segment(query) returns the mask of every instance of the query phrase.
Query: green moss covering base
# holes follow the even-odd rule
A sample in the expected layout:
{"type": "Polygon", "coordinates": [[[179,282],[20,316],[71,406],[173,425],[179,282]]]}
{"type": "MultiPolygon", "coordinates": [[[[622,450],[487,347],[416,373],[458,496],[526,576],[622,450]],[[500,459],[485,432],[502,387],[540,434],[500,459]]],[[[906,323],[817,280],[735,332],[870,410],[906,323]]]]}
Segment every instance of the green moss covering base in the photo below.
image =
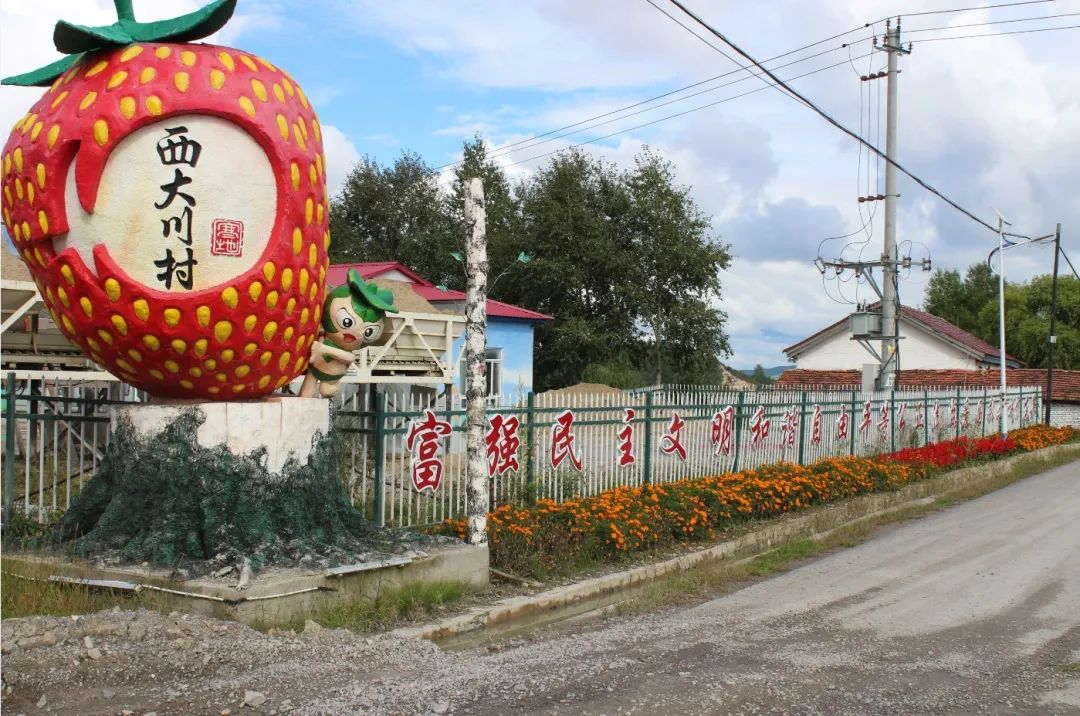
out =
{"type": "Polygon", "coordinates": [[[211,449],[197,444],[195,436],[205,417],[197,408],[185,411],[159,434],[140,437],[128,419],[121,418],[104,459],[94,477],[65,514],[55,536],[80,556],[167,566],[212,560],[226,564],[249,558],[253,566],[305,563],[315,559],[332,564],[356,560],[356,555],[402,539],[367,522],[352,506],[338,478],[338,459],[334,435],[318,435],[305,465],[290,458],[279,475],[267,472],[264,448],[243,456],[232,454],[223,444],[211,449]]]}

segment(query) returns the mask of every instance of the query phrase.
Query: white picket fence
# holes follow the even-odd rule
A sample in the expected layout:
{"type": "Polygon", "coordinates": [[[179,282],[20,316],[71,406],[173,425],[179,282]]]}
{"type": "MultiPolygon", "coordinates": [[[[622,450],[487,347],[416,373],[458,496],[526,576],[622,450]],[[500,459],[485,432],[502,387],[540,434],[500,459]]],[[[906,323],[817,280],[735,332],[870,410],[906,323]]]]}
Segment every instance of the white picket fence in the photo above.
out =
{"type": "MultiPolygon", "coordinates": [[[[685,386],[627,393],[533,395],[514,408],[488,408],[489,425],[517,422],[517,430],[490,431],[495,471],[489,482],[493,504],[527,504],[541,497],[559,501],[596,494],[617,486],[667,482],[724,473],[780,461],[810,463],[826,457],[850,454],[872,455],[964,435],[978,436],[997,432],[1002,400],[996,392],[980,388],[925,391],[912,389],[868,394],[847,390],[798,391],[774,389],[745,392],[685,386]]],[[[342,479],[355,506],[380,525],[419,526],[466,514],[465,408],[461,395],[418,394],[406,386],[388,386],[376,395],[362,386],[339,407],[335,417],[342,479]]],[[[78,382],[19,376],[5,380],[3,475],[5,518],[15,510],[42,521],[65,508],[95,471],[109,442],[109,406],[143,398],[119,383],[78,382]]],[[[1005,401],[1011,428],[1038,422],[1042,397],[1039,389],[1010,388],[1005,401]]]]}
{"type": "MultiPolygon", "coordinates": [[[[626,393],[536,395],[524,406],[488,410],[491,458],[496,471],[489,481],[493,504],[525,504],[540,497],[560,501],[596,494],[616,486],[666,482],[725,473],[781,461],[806,464],[841,454],[875,455],[965,435],[978,436],[998,433],[1002,396],[985,388],[930,391],[912,389],[873,393],[845,390],[794,391],[777,389],[743,392],[699,388],[626,393]],[[517,433],[507,440],[505,433],[490,431],[495,421],[518,421],[517,433]],[[631,460],[619,460],[628,451],[631,460]]],[[[448,405],[444,397],[389,396],[381,410],[370,394],[356,395],[338,416],[338,421],[365,422],[364,432],[343,433],[343,470],[354,503],[383,525],[423,525],[466,514],[464,408],[458,395],[448,405]],[[433,438],[427,456],[419,454],[421,439],[407,444],[411,428],[420,436],[427,409],[448,434],[433,438]],[[441,478],[437,487],[417,478],[426,457],[438,461],[441,478]]],[[[1037,389],[1009,388],[1005,403],[1010,428],[1034,424],[1041,413],[1041,392],[1037,389]]]]}

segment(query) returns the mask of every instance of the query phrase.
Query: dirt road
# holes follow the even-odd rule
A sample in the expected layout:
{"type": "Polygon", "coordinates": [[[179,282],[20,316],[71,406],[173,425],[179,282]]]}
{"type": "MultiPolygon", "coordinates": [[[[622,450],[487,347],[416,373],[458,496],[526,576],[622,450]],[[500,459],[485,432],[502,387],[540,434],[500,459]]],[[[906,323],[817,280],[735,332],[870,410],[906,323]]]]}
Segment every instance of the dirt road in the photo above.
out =
{"type": "Polygon", "coordinates": [[[976,500],[891,529],[853,549],[843,550],[698,606],[560,627],[494,648],[446,654],[428,643],[314,630],[298,636],[269,636],[233,624],[144,613],[105,613],[80,620],[10,620],[4,624],[5,649],[21,640],[28,645],[3,656],[4,678],[14,689],[3,701],[4,713],[191,713],[240,713],[711,714],[801,713],[810,714],[1021,713],[1080,713],[1080,465],[1079,461],[1026,480],[976,500]],[[256,708],[240,706],[248,689],[266,700],[256,708]]]}

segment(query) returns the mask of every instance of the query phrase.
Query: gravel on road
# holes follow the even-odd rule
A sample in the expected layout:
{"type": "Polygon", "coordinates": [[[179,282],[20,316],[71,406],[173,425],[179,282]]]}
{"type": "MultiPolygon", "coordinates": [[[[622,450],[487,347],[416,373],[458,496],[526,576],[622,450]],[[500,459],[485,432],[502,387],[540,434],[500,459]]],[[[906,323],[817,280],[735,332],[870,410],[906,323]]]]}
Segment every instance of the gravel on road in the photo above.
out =
{"type": "Polygon", "coordinates": [[[1080,461],[1025,480],[962,505],[887,530],[856,547],[839,551],[696,606],[558,625],[520,638],[467,651],[445,652],[429,642],[389,636],[367,637],[310,624],[301,634],[256,631],[239,624],[190,615],[111,611],[83,617],[9,619],[2,622],[4,713],[154,714],[508,714],[784,714],[1080,714],[1080,461]]]}

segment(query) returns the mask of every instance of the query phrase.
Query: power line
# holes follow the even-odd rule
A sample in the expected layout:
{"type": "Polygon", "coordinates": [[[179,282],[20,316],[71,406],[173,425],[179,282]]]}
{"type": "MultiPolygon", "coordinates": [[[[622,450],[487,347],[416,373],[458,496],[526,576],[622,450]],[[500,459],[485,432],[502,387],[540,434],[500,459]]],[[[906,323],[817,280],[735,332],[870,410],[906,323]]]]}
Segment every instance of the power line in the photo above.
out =
{"type": "MultiPolygon", "coordinates": [[[[776,86],[783,89],[838,129],[865,146],[925,189],[941,199],[958,211],[989,230],[998,233],[998,228],[980,218],[941,192],[888,156],[875,146],[852,131],[804,96],[789,86],[728,38],[686,7],[680,0],[668,0],[674,5],[737,53],[762,70],[765,75],[772,79],[776,86]]],[[[1016,4],[1027,4],[1052,0],[1028,0],[1028,3],[1013,3],[1016,4]]],[[[1031,238],[1023,235],[1009,234],[1021,238],[1031,238]]]]}
{"type": "MultiPolygon", "coordinates": [[[[555,139],[577,133],[565,131],[585,124],[646,105],[657,101],[744,71],[747,68],[740,67],[676,89],[612,110],[504,145],[489,156],[493,158],[513,153],[516,147],[527,145],[534,147],[544,143],[535,141],[557,134],[566,132],[555,139]]],[[[861,25],[771,57],[761,62],[766,63],[774,61],[871,27],[872,22],[861,25]]],[[[829,49],[773,68],[780,69],[852,46],[867,40],[869,35],[829,49]]],[[[464,160],[458,160],[436,167],[434,171],[440,171],[462,164],[464,160]]],[[[692,94],[681,99],[687,99],[734,83],[726,83],[717,87],[692,94]]],[[[670,102],[652,107],[666,106],[670,102]]],[[[580,131],[600,125],[593,125],[580,131]]]]}
{"type": "Polygon", "coordinates": [[[1072,17],[1080,14],[1080,13],[1062,13],[1051,15],[1040,16],[982,22],[924,28],[908,29],[905,32],[909,34],[914,33],[943,30],[949,30],[972,27],[978,27],[991,25],[1006,24],[1054,19],[1066,17],[1072,17]]]}
{"type": "Polygon", "coordinates": [[[741,70],[750,71],[746,67],[719,48],[714,45],[705,38],[698,34],[691,28],[664,9],[653,0],[646,0],[647,3],[709,47],[720,54],[734,64],[741,70]]]}
{"type": "MultiPolygon", "coordinates": [[[[722,104],[776,86],[768,83],[760,87],[713,102],[630,127],[561,148],[509,163],[505,166],[514,166],[572,149],[578,147],[587,145],[625,133],[653,125],[658,123],[722,104]]],[[[847,58],[837,63],[820,68],[788,79],[789,82],[842,66],[848,63],[847,58]]],[[[853,59],[863,59],[873,53],[868,53],[853,59]]]]}
{"type": "MultiPolygon", "coordinates": [[[[489,155],[490,158],[495,158],[519,151],[523,149],[534,148],[561,138],[613,123],[683,101],[752,79],[754,77],[760,77],[762,73],[753,73],[749,76],[740,78],[706,89],[631,112],[607,120],[589,124],[589,120],[584,120],[575,124],[579,128],[559,133],[557,129],[545,134],[546,138],[515,150],[506,151],[508,147],[503,147],[489,155]],[[588,126],[579,126],[586,123],[588,126]]],[[[804,62],[834,51],[839,48],[833,48],[813,55],[773,67],[774,71],[780,69],[804,62]]],[[[726,74],[735,74],[739,70],[735,70],[726,74]]]]}
{"type": "Polygon", "coordinates": [[[951,36],[938,37],[912,41],[912,44],[919,44],[928,42],[977,38],[1021,34],[1045,32],[1080,28],[1080,25],[1054,27],[991,33],[987,33],[971,35],[951,36]]]}
{"type": "MultiPolygon", "coordinates": [[[[1014,2],[994,4],[989,4],[978,6],[929,11],[925,11],[909,13],[903,13],[903,17],[910,17],[930,15],[954,13],[976,10],[982,10],[1003,8],[1036,4],[1041,4],[1049,2],[1054,2],[1057,0],[1027,0],[1020,2],[1014,2]]],[[[888,18],[882,18],[883,21],[888,18]]]]}
{"type": "Polygon", "coordinates": [[[1080,279],[1080,273],[1078,273],[1076,268],[1075,268],[1065,252],[1059,245],[1058,250],[1061,256],[1065,259],[1073,273],[1075,278],[1080,279]]]}

